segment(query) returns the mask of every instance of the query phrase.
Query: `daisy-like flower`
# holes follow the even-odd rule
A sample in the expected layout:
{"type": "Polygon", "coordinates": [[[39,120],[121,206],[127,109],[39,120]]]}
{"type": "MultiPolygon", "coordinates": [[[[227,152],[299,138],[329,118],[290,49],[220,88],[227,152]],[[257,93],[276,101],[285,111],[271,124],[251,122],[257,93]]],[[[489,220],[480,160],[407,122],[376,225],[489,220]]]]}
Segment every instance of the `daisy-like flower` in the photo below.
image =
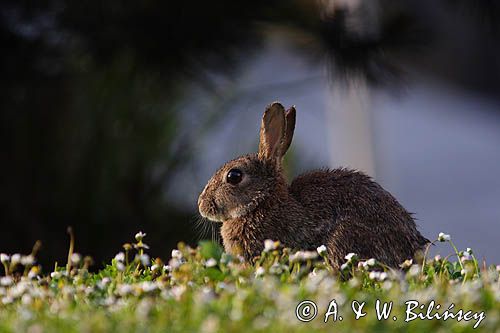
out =
{"type": "Polygon", "coordinates": [[[213,258],[209,258],[205,263],[205,266],[208,267],[215,267],[217,265],[217,261],[213,258]]]}
{"type": "Polygon", "coordinates": [[[261,267],[258,267],[255,272],[255,274],[257,277],[260,276],[264,275],[266,271],[265,268],[261,267]]]}
{"type": "Polygon", "coordinates": [[[297,252],[290,255],[289,258],[290,262],[296,262],[303,261],[305,260],[304,256],[304,252],[302,251],[297,251],[297,252]]]}
{"type": "Polygon", "coordinates": [[[448,234],[446,234],[442,232],[440,232],[438,236],[438,241],[442,242],[449,241],[451,240],[451,236],[448,234]]]}
{"type": "Polygon", "coordinates": [[[279,243],[278,241],[274,241],[270,239],[266,239],[264,242],[264,252],[269,252],[277,249],[279,245],[279,243]]]}
{"type": "Polygon", "coordinates": [[[147,234],[142,232],[142,231],[138,231],[140,232],[136,233],[135,238],[138,242],[142,241],[142,240],[146,235],[147,234]]]}
{"type": "Polygon", "coordinates": [[[150,264],[150,259],[149,255],[145,254],[143,254],[139,256],[139,259],[142,265],[145,266],[149,266],[150,264]]]}
{"type": "Polygon", "coordinates": [[[461,260],[464,261],[472,260],[472,257],[468,251],[464,251],[461,257],[461,260]]]}
{"type": "Polygon", "coordinates": [[[123,262],[118,261],[116,264],[116,266],[117,270],[121,272],[125,271],[126,268],[124,264],[123,263],[123,262]]]}
{"type": "Polygon", "coordinates": [[[10,260],[10,256],[4,253],[1,253],[0,256],[0,262],[3,264],[7,264],[10,260]]]}
{"type": "Polygon", "coordinates": [[[317,248],[317,253],[321,256],[323,256],[327,254],[327,249],[325,245],[322,245],[317,248]]]}
{"type": "Polygon", "coordinates": [[[376,265],[376,259],[372,258],[371,258],[366,261],[366,265],[372,267],[376,265]]]}
{"type": "Polygon", "coordinates": [[[20,263],[24,266],[32,266],[34,264],[35,260],[34,256],[30,254],[31,255],[22,256],[20,260],[20,263]]]}
{"type": "Polygon", "coordinates": [[[357,254],[353,253],[350,253],[346,255],[345,258],[347,261],[348,262],[355,261],[353,260],[357,259],[357,254]]]}
{"type": "Polygon", "coordinates": [[[406,269],[411,267],[413,263],[413,260],[412,259],[408,259],[403,262],[403,263],[399,265],[402,269],[406,269]]]}
{"type": "Polygon", "coordinates": [[[149,281],[143,281],[140,286],[143,291],[147,293],[151,292],[157,289],[158,289],[158,287],[156,283],[149,281]]]}
{"type": "Polygon", "coordinates": [[[14,301],[12,297],[8,296],[6,296],[2,298],[2,303],[5,305],[10,304],[14,301]]]}
{"type": "Polygon", "coordinates": [[[80,262],[82,258],[80,254],[78,253],[73,253],[71,256],[71,263],[74,265],[78,265],[80,262]]]}
{"type": "Polygon", "coordinates": [[[35,267],[31,267],[30,272],[29,270],[28,277],[29,279],[33,279],[37,277],[40,272],[40,270],[38,266],[33,266],[35,267]]]}
{"type": "Polygon", "coordinates": [[[117,286],[117,293],[121,296],[125,296],[133,292],[133,288],[131,285],[127,284],[122,284],[117,286]]]}
{"type": "Polygon", "coordinates": [[[13,281],[12,277],[8,276],[3,276],[5,277],[0,278],[0,285],[3,286],[8,286],[12,285],[14,281],[13,281]]]}
{"type": "Polygon", "coordinates": [[[169,268],[168,270],[174,270],[180,267],[181,265],[181,264],[180,260],[176,258],[172,258],[169,262],[168,264],[169,268]]]}
{"type": "Polygon", "coordinates": [[[20,263],[21,259],[21,254],[17,253],[11,256],[11,261],[12,265],[16,265],[20,263]]]}
{"type": "Polygon", "coordinates": [[[171,253],[171,257],[173,258],[180,259],[183,257],[182,252],[176,249],[173,249],[171,253]]]}
{"type": "Polygon", "coordinates": [[[317,258],[318,257],[318,253],[314,251],[304,251],[303,254],[303,258],[306,260],[312,260],[317,258]]]}
{"type": "Polygon", "coordinates": [[[376,271],[371,271],[369,274],[369,279],[374,280],[379,280],[380,276],[381,273],[376,271]]]}
{"type": "Polygon", "coordinates": [[[124,262],[125,260],[125,254],[123,252],[119,252],[119,253],[115,255],[114,259],[119,262],[124,262]]]}
{"type": "Polygon", "coordinates": [[[416,264],[413,264],[408,271],[408,274],[413,277],[415,277],[419,275],[420,271],[420,266],[416,264]]]}

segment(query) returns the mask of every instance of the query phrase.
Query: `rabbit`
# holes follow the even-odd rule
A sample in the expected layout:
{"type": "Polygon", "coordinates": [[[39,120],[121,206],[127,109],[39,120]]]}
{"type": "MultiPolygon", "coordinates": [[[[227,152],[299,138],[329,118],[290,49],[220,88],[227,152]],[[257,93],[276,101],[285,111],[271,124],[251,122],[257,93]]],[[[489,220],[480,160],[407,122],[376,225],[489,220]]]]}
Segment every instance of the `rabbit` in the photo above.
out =
{"type": "Polygon", "coordinates": [[[374,258],[386,265],[396,268],[407,259],[413,258],[416,252],[422,250],[430,241],[420,234],[412,217],[393,196],[368,176],[361,172],[344,168],[314,170],[298,176],[288,186],[282,168],[282,160],[291,143],[296,121],[296,110],[294,106],[287,110],[277,101],[266,107],[261,123],[258,153],[241,156],[224,164],[211,178],[199,196],[198,207],[201,216],[215,222],[222,222],[221,233],[225,251],[234,255],[241,255],[249,262],[261,253],[266,239],[279,240],[284,246],[298,250],[313,250],[322,245],[327,246],[327,257],[332,267],[338,271],[347,254],[353,252],[361,258],[374,258]]]}

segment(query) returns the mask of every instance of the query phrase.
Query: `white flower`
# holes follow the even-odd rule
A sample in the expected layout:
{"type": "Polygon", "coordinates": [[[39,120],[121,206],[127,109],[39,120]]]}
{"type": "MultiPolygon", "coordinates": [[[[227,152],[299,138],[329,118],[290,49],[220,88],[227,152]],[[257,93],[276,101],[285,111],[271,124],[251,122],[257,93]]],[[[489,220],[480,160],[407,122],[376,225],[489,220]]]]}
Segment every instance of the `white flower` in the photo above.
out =
{"type": "Polygon", "coordinates": [[[340,268],[342,271],[347,270],[349,267],[350,266],[346,263],[345,263],[341,265],[340,268]]]}
{"type": "Polygon", "coordinates": [[[376,264],[376,260],[373,258],[371,258],[366,261],[366,265],[371,266],[375,266],[376,264]]]}
{"type": "Polygon", "coordinates": [[[442,258],[439,254],[434,257],[434,261],[439,262],[442,258]]]}
{"type": "Polygon", "coordinates": [[[378,280],[380,276],[380,272],[375,271],[371,271],[369,274],[369,278],[372,280],[378,280]]]}
{"type": "Polygon", "coordinates": [[[171,256],[172,258],[181,259],[183,257],[182,252],[176,249],[174,249],[173,251],[172,249],[171,256]]]}
{"type": "Polygon", "coordinates": [[[321,256],[323,256],[327,254],[327,249],[325,245],[322,245],[317,248],[317,253],[321,256]]]}
{"type": "Polygon", "coordinates": [[[125,260],[125,254],[123,252],[119,252],[119,253],[115,255],[114,259],[119,262],[124,262],[125,260]]]}
{"type": "Polygon", "coordinates": [[[497,273],[498,272],[500,272],[500,264],[496,266],[497,273]]]}
{"type": "Polygon", "coordinates": [[[15,265],[19,264],[21,259],[21,255],[18,253],[14,254],[13,254],[11,258],[11,262],[14,266],[15,265]]]}
{"type": "Polygon", "coordinates": [[[401,264],[399,266],[404,269],[411,267],[413,263],[413,260],[412,259],[408,259],[406,260],[401,264]]]}
{"type": "Polygon", "coordinates": [[[346,255],[345,258],[348,261],[346,262],[350,262],[357,258],[357,255],[354,253],[350,253],[346,255]]]}
{"type": "Polygon", "coordinates": [[[181,262],[177,258],[173,258],[169,261],[168,266],[170,267],[169,270],[174,270],[180,267],[181,266],[181,262]]]}
{"type": "Polygon", "coordinates": [[[267,252],[272,251],[277,249],[279,245],[279,242],[271,240],[272,239],[266,239],[264,242],[264,252],[267,252]]]}
{"type": "Polygon", "coordinates": [[[125,296],[129,294],[133,291],[133,287],[131,285],[127,284],[122,284],[117,286],[117,293],[121,296],[125,296]]]}
{"type": "Polygon", "coordinates": [[[156,283],[149,281],[145,281],[141,283],[141,289],[145,292],[151,292],[157,289],[159,287],[156,284],[156,283]]]}
{"type": "Polygon", "coordinates": [[[442,242],[449,241],[451,240],[451,236],[448,234],[446,234],[442,232],[440,232],[438,236],[438,241],[442,242]]]}
{"type": "Polygon", "coordinates": [[[306,260],[310,260],[314,259],[318,257],[318,253],[314,251],[305,251],[303,254],[304,259],[306,260]]]}
{"type": "Polygon", "coordinates": [[[142,254],[139,258],[143,266],[149,266],[150,264],[150,259],[149,255],[145,254],[142,254]]]}
{"type": "Polygon", "coordinates": [[[81,255],[77,253],[73,253],[71,256],[71,262],[72,264],[77,265],[80,263],[81,259],[81,255]]]}
{"type": "Polygon", "coordinates": [[[174,297],[177,300],[181,299],[180,298],[186,290],[186,286],[182,285],[178,285],[180,286],[175,286],[171,288],[171,293],[174,297]]]}
{"type": "Polygon", "coordinates": [[[8,276],[5,276],[0,278],[0,285],[4,286],[8,286],[12,285],[14,281],[13,281],[12,277],[8,276]]]}
{"type": "Polygon", "coordinates": [[[463,254],[461,258],[462,261],[467,261],[472,259],[472,257],[469,252],[465,251],[464,253],[463,251],[463,254]]]}
{"type": "Polygon", "coordinates": [[[462,276],[465,276],[467,273],[468,272],[464,269],[462,269],[460,273],[461,273],[462,276]]]}
{"type": "Polygon", "coordinates": [[[3,264],[5,264],[9,262],[10,260],[10,256],[4,253],[1,253],[0,256],[0,262],[3,264]]]}
{"type": "Polygon", "coordinates": [[[473,250],[472,249],[468,247],[466,250],[466,252],[467,252],[472,255],[473,254],[473,250]]]}
{"type": "Polygon", "coordinates": [[[142,240],[146,235],[147,234],[142,232],[142,231],[138,231],[140,232],[136,233],[135,238],[138,242],[142,241],[142,240]]]}
{"type": "Polygon", "coordinates": [[[51,272],[51,274],[50,275],[52,279],[56,279],[61,277],[62,276],[61,272],[55,271],[56,272],[51,272]]]}
{"type": "Polygon", "coordinates": [[[210,258],[205,262],[205,266],[208,267],[214,267],[218,264],[217,263],[216,259],[212,258],[210,258]]]}
{"type": "Polygon", "coordinates": [[[416,264],[412,264],[408,272],[409,275],[413,277],[415,277],[419,275],[420,271],[420,266],[416,264]]]}
{"type": "Polygon", "coordinates": [[[20,262],[23,266],[30,266],[34,264],[35,260],[34,256],[30,254],[31,255],[23,256],[21,257],[20,262]]]}
{"type": "Polygon", "coordinates": [[[389,275],[385,272],[381,272],[379,276],[379,280],[382,281],[386,280],[388,276],[389,275]]]}
{"type": "Polygon", "coordinates": [[[24,294],[21,299],[22,304],[25,305],[30,305],[32,302],[32,297],[28,294],[24,294]]]}
{"type": "Polygon", "coordinates": [[[104,277],[102,280],[98,281],[96,285],[97,285],[98,288],[102,290],[106,288],[105,287],[111,282],[111,279],[108,277],[104,277]]]}
{"type": "Polygon", "coordinates": [[[5,305],[12,303],[14,301],[12,297],[8,296],[2,298],[2,303],[5,305]]]}
{"type": "Polygon", "coordinates": [[[122,262],[117,262],[116,265],[117,270],[121,272],[125,271],[126,267],[125,266],[122,262]]]}
{"type": "Polygon", "coordinates": [[[28,274],[28,278],[30,279],[33,279],[37,277],[38,275],[38,269],[35,268],[35,270],[32,266],[32,270],[31,268],[28,274]]]}
{"type": "Polygon", "coordinates": [[[304,256],[302,251],[297,251],[297,252],[290,255],[289,257],[289,261],[292,262],[297,262],[302,261],[304,260],[304,256]]]}
{"type": "Polygon", "coordinates": [[[264,275],[266,271],[265,270],[262,266],[261,266],[257,268],[255,272],[256,277],[257,276],[261,276],[264,275]]]}
{"type": "Polygon", "coordinates": [[[150,267],[151,271],[155,271],[155,270],[159,269],[160,266],[156,264],[154,264],[150,267]]]}

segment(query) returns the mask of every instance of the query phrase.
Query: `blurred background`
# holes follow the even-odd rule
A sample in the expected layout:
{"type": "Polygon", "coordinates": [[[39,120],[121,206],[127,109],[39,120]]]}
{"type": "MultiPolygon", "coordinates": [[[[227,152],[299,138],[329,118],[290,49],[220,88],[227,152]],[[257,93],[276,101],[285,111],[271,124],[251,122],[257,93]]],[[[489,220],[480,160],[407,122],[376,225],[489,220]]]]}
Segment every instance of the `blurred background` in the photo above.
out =
{"type": "MultiPolygon", "coordinates": [[[[37,259],[45,265],[65,261],[68,244],[66,227],[72,225],[76,236],[76,251],[92,256],[98,264],[110,259],[139,229],[146,232],[152,255],[166,257],[180,240],[194,245],[200,239],[213,237],[212,231],[196,227],[198,195],[213,172],[228,159],[256,150],[261,115],[266,105],[275,100],[298,107],[296,134],[286,161],[287,173],[292,176],[311,168],[347,166],[370,174],[414,213],[422,234],[433,240],[440,231],[450,234],[459,248],[471,247],[490,263],[500,260],[500,27],[500,5],[495,1],[401,0],[251,1],[170,1],[116,2],[59,0],[44,2],[4,1],[0,4],[0,92],[0,252],[29,252],[37,239],[44,244],[37,259]]],[[[451,250],[435,247],[444,256],[451,250]]]]}

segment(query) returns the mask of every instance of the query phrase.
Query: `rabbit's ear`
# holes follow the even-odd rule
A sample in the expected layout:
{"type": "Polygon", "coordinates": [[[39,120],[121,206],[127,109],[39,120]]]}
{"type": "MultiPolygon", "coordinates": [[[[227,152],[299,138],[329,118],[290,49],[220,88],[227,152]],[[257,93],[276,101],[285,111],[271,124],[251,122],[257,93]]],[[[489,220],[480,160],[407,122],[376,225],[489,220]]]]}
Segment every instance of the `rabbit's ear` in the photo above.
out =
{"type": "Polygon", "coordinates": [[[285,134],[281,150],[281,156],[284,156],[288,149],[290,145],[292,140],[295,127],[296,117],[296,110],[294,105],[287,110],[285,115],[286,121],[285,134]]]}
{"type": "Polygon", "coordinates": [[[285,117],[285,109],[280,103],[274,102],[266,108],[262,120],[260,131],[260,138],[258,155],[260,159],[271,160],[275,161],[278,165],[281,161],[281,152],[283,140],[284,140],[286,124],[285,117]]]}

